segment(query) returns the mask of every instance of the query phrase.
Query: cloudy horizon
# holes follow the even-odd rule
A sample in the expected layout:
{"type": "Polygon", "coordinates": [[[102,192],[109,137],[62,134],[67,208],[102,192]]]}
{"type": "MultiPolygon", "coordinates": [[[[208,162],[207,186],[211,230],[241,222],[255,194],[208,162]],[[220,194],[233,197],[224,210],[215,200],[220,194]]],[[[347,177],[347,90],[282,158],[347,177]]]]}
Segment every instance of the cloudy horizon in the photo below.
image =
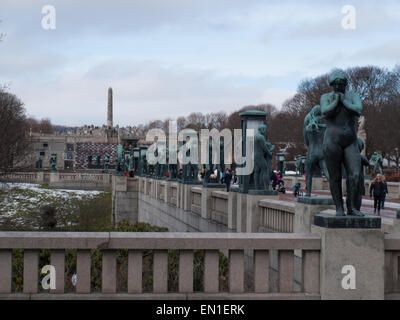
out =
{"type": "Polygon", "coordinates": [[[91,124],[98,126],[106,124],[107,108],[107,89],[112,86],[114,99],[114,124],[122,126],[143,124],[151,120],[173,118],[196,112],[234,111],[246,105],[270,103],[280,108],[283,102],[294,94],[300,81],[305,78],[318,76],[336,67],[345,68],[356,66],[374,65],[391,69],[399,63],[400,47],[398,36],[400,29],[400,2],[395,0],[343,1],[323,4],[316,0],[291,1],[287,0],[265,2],[260,0],[237,1],[233,0],[211,1],[172,0],[98,1],[89,3],[75,0],[0,0],[0,33],[7,34],[0,44],[0,84],[9,84],[9,89],[23,101],[29,115],[38,118],[49,118],[53,124],[76,126],[91,124]],[[46,5],[53,5],[56,10],[56,30],[44,30],[41,25],[42,9],[46,5]],[[356,10],[356,30],[347,30],[342,27],[344,5],[353,5],[356,10]]]}

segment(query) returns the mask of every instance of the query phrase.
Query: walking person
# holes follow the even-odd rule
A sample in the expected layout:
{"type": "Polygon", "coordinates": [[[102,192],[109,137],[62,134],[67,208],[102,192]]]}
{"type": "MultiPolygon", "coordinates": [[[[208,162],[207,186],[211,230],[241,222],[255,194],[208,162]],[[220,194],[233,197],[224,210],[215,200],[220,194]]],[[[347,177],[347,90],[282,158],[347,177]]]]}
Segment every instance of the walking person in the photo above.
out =
{"type": "Polygon", "coordinates": [[[380,208],[384,209],[385,199],[386,201],[386,195],[388,194],[388,190],[387,185],[386,178],[383,174],[382,177],[382,182],[383,182],[385,186],[385,190],[382,201],[382,207],[380,208]]]}
{"type": "Polygon", "coordinates": [[[385,185],[382,180],[382,178],[380,174],[379,173],[373,181],[370,187],[370,197],[374,196],[374,214],[376,214],[380,215],[380,211],[382,206],[382,202],[385,192],[385,185]]]}
{"type": "Polygon", "coordinates": [[[228,193],[230,190],[230,186],[232,178],[232,175],[229,169],[227,168],[225,172],[225,175],[224,180],[226,185],[227,191],[228,193]]]}

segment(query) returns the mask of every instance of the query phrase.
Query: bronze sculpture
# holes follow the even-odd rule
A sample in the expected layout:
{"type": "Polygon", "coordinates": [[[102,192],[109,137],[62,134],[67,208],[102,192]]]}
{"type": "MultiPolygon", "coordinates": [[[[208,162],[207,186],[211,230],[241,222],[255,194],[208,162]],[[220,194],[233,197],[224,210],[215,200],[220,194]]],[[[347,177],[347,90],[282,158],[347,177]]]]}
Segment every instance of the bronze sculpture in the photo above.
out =
{"type": "Polygon", "coordinates": [[[352,92],[346,91],[348,80],[346,73],[341,70],[334,70],[329,78],[329,85],[333,86],[333,91],[325,94],[321,96],[321,108],[322,114],[327,122],[327,128],[324,136],[323,147],[326,165],[329,175],[329,181],[331,194],[336,207],[336,216],[345,216],[342,194],[342,173],[341,169],[343,164],[346,171],[348,189],[347,194],[348,199],[347,204],[347,215],[364,216],[358,209],[361,195],[360,186],[361,158],[358,146],[355,124],[356,124],[356,118],[360,116],[362,111],[362,103],[358,94],[352,92]]]}

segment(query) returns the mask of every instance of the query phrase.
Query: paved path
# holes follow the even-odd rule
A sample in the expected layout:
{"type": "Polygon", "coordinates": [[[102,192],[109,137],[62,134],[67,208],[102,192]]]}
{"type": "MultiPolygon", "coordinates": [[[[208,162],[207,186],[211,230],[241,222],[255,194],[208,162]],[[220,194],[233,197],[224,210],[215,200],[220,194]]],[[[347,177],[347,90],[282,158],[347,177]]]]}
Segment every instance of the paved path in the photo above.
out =
{"type": "MultiPolygon", "coordinates": [[[[389,218],[395,218],[398,210],[400,209],[400,200],[394,199],[386,199],[385,204],[385,209],[381,210],[381,216],[389,218]]],[[[361,210],[363,212],[370,215],[374,215],[374,207],[373,209],[374,202],[371,198],[364,196],[363,198],[361,210]]],[[[284,194],[280,193],[279,198],[285,201],[297,201],[294,196],[293,191],[289,190],[284,194]]],[[[312,193],[314,195],[330,195],[330,192],[326,191],[321,191],[317,190],[312,193]]],[[[345,202],[345,197],[344,200],[345,202]]]]}

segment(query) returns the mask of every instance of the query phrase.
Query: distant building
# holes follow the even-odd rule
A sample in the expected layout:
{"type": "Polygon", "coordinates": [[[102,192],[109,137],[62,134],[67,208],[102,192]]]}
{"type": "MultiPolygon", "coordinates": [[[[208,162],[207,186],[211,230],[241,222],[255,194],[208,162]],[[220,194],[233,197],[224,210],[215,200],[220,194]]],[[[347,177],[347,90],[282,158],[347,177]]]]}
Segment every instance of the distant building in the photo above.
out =
{"type": "Polygon", "coordinates": [[[42,156],[42,165],[44,170],[50,169],[50,158],[52,154],[57,154],[57,168],[60,170],[73,170],[102,169],[104,164],[104,157],[108,154],[110,167],[114,165],[116,154],[117,145],[122,144],[127,151],[135,147],[143,134],[134,127],[127,126],[123,128],[113,127],[113,98],[112,87],[108,91],[107,116],[107,124],[101,127],[89,126],[86,125],[78,128],[63,129],[53,134],[39,134],[31,133],[29,138],[31,142],[32,150],[31,154],[28,158],[26,167],[32,169],[36,167],[38,158],[42,156]]]}

